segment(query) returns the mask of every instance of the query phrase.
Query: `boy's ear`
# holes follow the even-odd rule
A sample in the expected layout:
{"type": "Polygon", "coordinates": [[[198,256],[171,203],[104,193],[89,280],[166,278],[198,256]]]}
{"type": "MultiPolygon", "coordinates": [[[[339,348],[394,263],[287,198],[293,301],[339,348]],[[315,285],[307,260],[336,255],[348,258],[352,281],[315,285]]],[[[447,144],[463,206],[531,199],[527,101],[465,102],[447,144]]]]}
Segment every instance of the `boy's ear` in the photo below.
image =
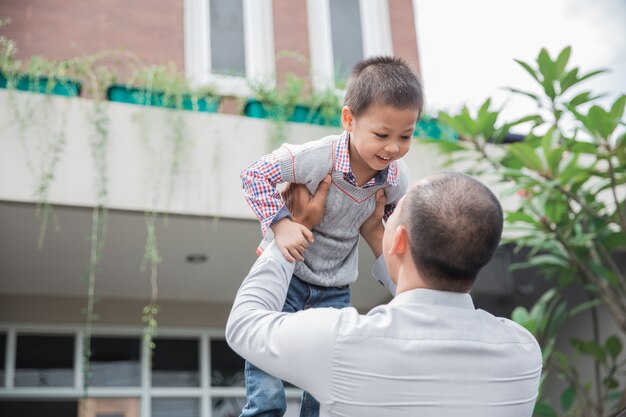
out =
{"type": "Polygon", "coordinates": [[[343,106],[342,110],[341,111],[341,120],[344,130],[349,131],[347,132],[352,132],[354,125],[353,127],[354,122],[354,118],[350,109],[348,106],[343,106]]]}

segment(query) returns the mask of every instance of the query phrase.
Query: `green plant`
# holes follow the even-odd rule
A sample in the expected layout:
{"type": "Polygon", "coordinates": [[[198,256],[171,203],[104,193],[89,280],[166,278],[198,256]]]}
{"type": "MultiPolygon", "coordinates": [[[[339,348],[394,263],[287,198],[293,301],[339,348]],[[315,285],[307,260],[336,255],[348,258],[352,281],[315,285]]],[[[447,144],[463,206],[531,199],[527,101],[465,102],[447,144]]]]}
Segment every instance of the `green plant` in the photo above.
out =
{"type": "Polygon", "coordinates": [[[287,74],[285,80],[284,84],[276,88],[270,87],[263,83],[251,83],[250,87],[255,97],[262,105],[265,111],[273,122],[273,128],[270,134],[270,144],[272,148],[276,147],[285,141],[286,137],[286,123],[293,114],[297,106],[303,99],[302,93],[304,86],[304,81],[293,74],[287,74]]]}
{"type": "MultiPolygon", "coordinates": [[[[524,91],[511,88],[510,92],[530,98],[536,103],[537,112],[508,123],[499,123],[499,111],[491,110],[491,101],[487,99],[473,117],[466,106],[456,116],[443,112],[438,117],[455,129],[462,141],[456,142],[443,141],[437,145],[450,154],[454,162],[474,161],[470,173],[488,175],[508,190],[506,196],[517,198],[517,209],[506,213],[506,227],[515,236],[508,240],[530,251],[526,262],[519,264],[515,268],[538,267],[555,288],[539,300],[530,311],[522,308],[515,310],[513,318],[524,325],[537,337],[544,351],[545,366],[544,379],[552,371],[568,385],[560,397],[560,413],[571,416],[600,417],[610,414],[620,401],[625,402],[624,386],[619,377],[626,375],[626,362],[621,355],[626,326],[626,277],[615,261],[615,254],[626,252],[626,135],[624,128],[625,95],[618,97],[607,109],[597,104],[598,96],[582,88],[585,81],[601,74],[603,69],[582,74],[580,68],[569,65],[571,50],[568,46],[554,60],[543,48],[533,64],[517,60],[522,69],[537,82],[538,91],[524,91]],[[591,323],[591,335],[581,334],[569,341],[571,356],[558,349],[562,324],[578,315],[584,315],[591,323]],[[499,145],[513,126],[526,125],[531,130],[522,142],[509,145],[499,145]],[[604,338],[600,337],[599,308],[607,310],[617,332],[604,338]],[[585,294],[587,300],[576,303],[563,294],[573,286],[585,294]],[[593,363],[592,377],[587,378],[579,372],[579,363],[585,358],[593,363]]],[[[557,416],[559,407],[541,397],[534,412],[539,416],[557,416]]]]}
{"type": "Polygon", "coordinates": [[[328,89],[320,91],[313,91],[309,100],[308,101],[310,106],[313,111],[313,122],[325,125],[334,125],[339,126],[340,124],[342,106],[342,102],[340,97],[336,90],[332,89],[328,89]]]}

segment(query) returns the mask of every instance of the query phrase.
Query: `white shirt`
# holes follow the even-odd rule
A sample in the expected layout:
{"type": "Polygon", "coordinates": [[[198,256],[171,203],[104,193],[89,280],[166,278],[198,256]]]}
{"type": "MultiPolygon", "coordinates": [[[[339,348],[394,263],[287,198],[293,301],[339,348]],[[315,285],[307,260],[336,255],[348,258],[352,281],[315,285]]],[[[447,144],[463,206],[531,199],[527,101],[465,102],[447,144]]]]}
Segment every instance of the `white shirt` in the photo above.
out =
{"type": "MultiPolygon", "coordinates": [[[[532,335],[516,323],[475,309],[470,294],[420,289],[404,292],[395,297],[389,304],[376,307],[366,315],[361,315],[353,308],[320,308],[291,313],[281,313],[294,266],[285,260],[273,243],[255,263],[238,292],[226,328],[226,340],[236,352],[260,368],[309,392],[320,402],[320,417],[340,416],[353,417],[414,417],[531,417],[537,394],[542,366],[541,350],[532,335]]],[[[381,273],[380,257],[374,273],[381,273]]],[[[389,277],[377,277],[380,281],[387,282],[389,277]]]]}

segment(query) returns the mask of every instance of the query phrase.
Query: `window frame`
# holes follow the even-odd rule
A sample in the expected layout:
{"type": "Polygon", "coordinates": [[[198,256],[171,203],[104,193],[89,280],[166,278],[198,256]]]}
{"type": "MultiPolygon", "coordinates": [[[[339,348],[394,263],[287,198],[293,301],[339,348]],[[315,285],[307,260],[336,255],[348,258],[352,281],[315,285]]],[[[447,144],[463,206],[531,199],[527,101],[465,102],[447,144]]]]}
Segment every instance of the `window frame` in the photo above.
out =
{"type": "MultiPolygon", "coordinates": [[[[311,57],[311,81],[315,90],[322,91],[335,88],[334,58],[333,53],[330,8],[329,0],[307,0],[308,18],[309,42],[311,57]]],[[[393,48],[388,0],[359,0],[361,31],[364,58],[380,55],[393,55],[393,48]]]]}
{"type": "MultiPolygon", "coordinates": [[[[84,334],[84,326],[74,325],[29,324],[19,323],[0,323],[0,332],[6,333],[5,374],[4,386],[0,386],[0,399],[27,399],[31,398],[44,399],[80,399],[84,396],[83,381],[84,372],[82,339],[84,334]],[[74,335],[74,385],[70,387],[15,387],[14,378],[16,351],[16,342],[18,334],[57,335],[74,335]]],[[[89,387],[88,393],[90,398],[137,397],[140,401],[140,417],[151,417],[151,399],[156,398],[198,398],[200,402],[200,417],[212,417],[212,398],[231,398],[246,397],[246,387],[220,387],[211,385],[210,344],[211,340],[225,340],[223,329],[202,330],[191,328],[175,328],[161,327],[158,336],[165,338],[194,338],[199,340],[200,358],[200,385],[196,387],[151,387],[151,364],[144,343],[141,343],[141,379],[139,387],[89,387]]],[[[126,336],[143,338],[143,327],[93,325],[92,336],[122,337],[126,336]]],[[[302,391],[296,388],[286,388],[285,392],[287,399],[299,399],[302,391]]]]}
{"type": "Polygon", "coordinates": [[[184,0],[184,51],[185,73],[187,78],[193,86],[199,87],[209,85],[215,86],[219,95],[246,97],[252,93],[248,83],[260,83],[271,86],[275,86],[275,61],[272,4],[272,0],[237,0],[243,2],[243,16],[245,59],[245,77],[216,74],[211,73],[211,41],[210,18],[210,0],[184,0]]]}

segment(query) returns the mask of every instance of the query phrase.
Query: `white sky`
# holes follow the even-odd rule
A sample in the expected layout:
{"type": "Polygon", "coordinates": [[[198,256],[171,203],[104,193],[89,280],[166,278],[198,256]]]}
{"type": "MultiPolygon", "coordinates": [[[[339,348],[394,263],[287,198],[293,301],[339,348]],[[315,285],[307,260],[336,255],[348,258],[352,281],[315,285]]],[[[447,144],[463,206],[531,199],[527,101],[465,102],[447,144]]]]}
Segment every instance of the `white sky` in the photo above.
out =
{"type": "Polygon", "coordinates": [[[517,58],[529,62],[533,62],[542,46],[546,47],[553,58],[564,46],[571,45],[573,49],[570,60],[585,72],[602,67],[611,68],[611,73],[599,77],[588,85],[596,93],[607,92],[611,99],[626,92],[626,0],[527,0],[523,1],[495,0],[414,0],[420,60],[427,101],[427,110],[432,113],[441,110],[454,111],[464,104],[474,108],[490,96],[498,106],[508,100],[504,116],[508,119],[534,109],[529,98],[514,97],[500,87],[532,89],[534,80],[512,59],[517,58]]]}

